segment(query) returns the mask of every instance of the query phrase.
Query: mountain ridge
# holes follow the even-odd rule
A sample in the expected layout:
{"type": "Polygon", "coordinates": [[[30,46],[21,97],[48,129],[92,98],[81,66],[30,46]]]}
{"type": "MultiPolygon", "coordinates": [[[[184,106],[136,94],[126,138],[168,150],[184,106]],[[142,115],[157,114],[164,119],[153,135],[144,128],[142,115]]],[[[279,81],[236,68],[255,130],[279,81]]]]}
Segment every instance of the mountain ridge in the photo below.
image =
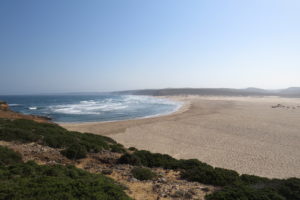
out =
{"type": "Polygon", "coordinates": [[[296,97],[296,98],[300,97],[300,87],[290,87],[285,89],[271,90],[252,87],[248,87],[250,88],[239,89],[229,88],[176,88],[154,89],[131,90],[124,91],[120,91],[114,92],[112,93],[119,94],[123,94],[142,95],[161,96],[184,95],[202,95],[206,96],[210,95],[215,96],[213,95],[222,96],[271,96],[292,97],[296,97]]]}

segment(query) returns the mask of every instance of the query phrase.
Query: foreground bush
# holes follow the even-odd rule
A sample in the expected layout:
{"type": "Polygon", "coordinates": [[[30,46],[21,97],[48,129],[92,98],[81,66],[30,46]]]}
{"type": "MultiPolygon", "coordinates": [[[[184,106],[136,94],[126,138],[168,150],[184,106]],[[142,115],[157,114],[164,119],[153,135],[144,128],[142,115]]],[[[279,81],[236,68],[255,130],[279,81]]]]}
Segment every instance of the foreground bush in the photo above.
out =
{"type": "Polygon", "coordinates": [[[0,165],[9,165],[22,162],[22,159],[20,154],[15,152],[12,150],[2,146],[0,146],[0,165]]]}
{"type": "Polygon", "coordinates": [[[102,175],[91,174],[82,170],[78,169],[73,166],[67,166],[67,167],[59,165],[49,166],[40,166],[31,161],[26,163],[22,163],[20,155],[9,149],[0,146],[0,161],[1,159],[0,168],[0,199],[11,200],[11,199],[20,200],[73,200],[77,199],[92,200],[130,200],[130,198],[124,193],[123,188],[110,179],[102,175]]]}
{"type": "Polygon", "coordinates": [[[148,168],[136,167],[132,169],[131,172],[134,178],[138,179],[139,180],[152,180],[155,176],[156,178],[156,174],[149,169],[148,168]]]}
{"type": "Polygon", "coordinates": [[[11,141],[17,141],[25,143],[28,142],[35,142],[55,148],[63,148],[66,150],[61,152],[69,158],[84,158],[86,153],[91,153],[98,152],[102,150],[111,150],[117,152],[126,152],[123,146],[116,143],[113,139],[103,136],[86,133],[83,134],[78,132],[69,131],[55,124],[43,123],[38,123],[31,120],[19,119],[18,120],[0,119],[0,140],[11,141]]]}
{"type": "Polygon", "coordinates": [[[40,166],[32,162],[27,162],[29,163],[15,165],[8,167],[4,167],[0,168],[0,199],[41,200],[63,200],[61,199],[68,200],[82,199],[91,200],[129,200],[130,198],[124,193],[123,189],[110,179],[100,175],[91,174],[71,166],[65,167],[57,165],[58,166],[40,166]]]}

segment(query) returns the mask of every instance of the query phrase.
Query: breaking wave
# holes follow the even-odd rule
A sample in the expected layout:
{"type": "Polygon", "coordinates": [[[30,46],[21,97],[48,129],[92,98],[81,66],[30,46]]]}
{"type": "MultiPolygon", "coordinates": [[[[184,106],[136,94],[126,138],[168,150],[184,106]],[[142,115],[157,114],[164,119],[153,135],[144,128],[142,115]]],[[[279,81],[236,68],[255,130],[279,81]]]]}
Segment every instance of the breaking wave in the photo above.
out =
{"type": "Polygon", "coordinates": [[[53,112],[57,113],[70,114],[101,114],[102,112],[123,109],[127,108],[127,106],[126,105],[122,105],[122,103],[117,103],[106,101],[101,101],[89,100],[87,101],[80,101],[79,103],[75,104],[67,104],[52,106],[50,108],[53,112]]]}
{"type": "Polygon", "coordinates": [[[160,99],[152,97],[127,95],[125,96],[121,96],[121,98],[110,98],[98,100],[83,100],[78,103],[68,104],[55,105],[49,107],[51,111],[55,113],[70,114],[77,115],[75,114],[92,115],[97,115],[101,114],[105,112],[116,111],[126,111],[133,110],[140,107],[144,106],[165,105],[178,105],[178,103],[164,99],[160,99]]]}
{"type": "Polygon", "coordinates": [[[15,97],[12,102],[12,109],[18,112],[29,114],[41,115],[49,117],[58,122],[81,122],[104,121],[112,121],[142,118],[168,114],[173,112],[180,108],[181,104],[167,99],[146,96],[126,95],[100,95],[88,96],[80,95],[74,96],[66,95],[58,96],[52,95],[54,96],[41,96],[19,97],[15,97]]]}

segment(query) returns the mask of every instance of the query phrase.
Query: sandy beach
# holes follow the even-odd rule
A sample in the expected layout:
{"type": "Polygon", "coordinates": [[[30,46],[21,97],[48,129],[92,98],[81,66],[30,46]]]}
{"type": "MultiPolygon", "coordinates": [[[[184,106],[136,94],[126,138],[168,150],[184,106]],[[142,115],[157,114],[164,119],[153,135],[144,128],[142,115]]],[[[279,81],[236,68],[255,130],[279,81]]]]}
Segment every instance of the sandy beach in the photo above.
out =
{"type": "Polygon", "coordinates": [[[273,178],[300,177],[300,99],[294,98],[266,97],[242,97],[186,96],[176,96],[172,97],[163,97],[184,102],[185,104],[181,110],[169,115],[151,118],[113,122],[106,122],[84,123],[76,124],[72,123],[68,124],[60,124],[70,130],[106,135],[113,138],[127,147],[133,146],[139,149],[145,149],[154,152],[165,153],[182,159],[195,158],[208,163],[216,167],[221,167],[235,170],[241,173],[253,174],[273,178]]]}

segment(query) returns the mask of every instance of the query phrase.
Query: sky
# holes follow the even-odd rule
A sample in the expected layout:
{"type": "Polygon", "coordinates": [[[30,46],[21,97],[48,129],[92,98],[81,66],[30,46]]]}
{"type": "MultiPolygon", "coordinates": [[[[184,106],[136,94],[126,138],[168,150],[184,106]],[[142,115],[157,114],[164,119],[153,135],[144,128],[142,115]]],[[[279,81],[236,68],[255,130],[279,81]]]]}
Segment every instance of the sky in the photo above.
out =
{"type": "Polygon", "coordinates": [[[300,85],[300,0],[294,0],[141,0],[25,0],[0,0],[0,94],[25,94],[75,92],[96,92],[139,89],[162,88],[181,88],[185,87],[198,88],[237,88],[256,87],[268,89],[277,89],[300,85]]]}

